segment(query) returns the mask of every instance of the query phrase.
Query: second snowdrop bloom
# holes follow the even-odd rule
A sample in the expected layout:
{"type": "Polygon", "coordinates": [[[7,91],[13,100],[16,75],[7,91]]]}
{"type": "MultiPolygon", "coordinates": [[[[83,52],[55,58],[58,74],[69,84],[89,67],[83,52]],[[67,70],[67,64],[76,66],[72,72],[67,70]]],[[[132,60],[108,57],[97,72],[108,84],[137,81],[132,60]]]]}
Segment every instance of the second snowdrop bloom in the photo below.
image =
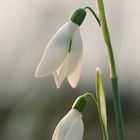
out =
{"type": "Polygon", "coordinates": [[[82,140],[84,132],[84,126],[83,124],[81,112],[83,111],[86,105],[86,100],[84,96],[79,96],[75,101],[73,105],[71,110],[66,114],[58,124],[57,127],[56,127],[52,137],[52,140],[82,140]]]}
{"type": "Polygon", "coordinates": [[[83,21],[85,17],[86,13],[84,9],[79,9],[74,12],[75,13],[71,16],[70,21],[69,21],[62,26],[51,39],[48,44],[46,49],[43,54],[41,59],[37,67],[35,75],[37,77],[43,77],[52,74],[54,76],[57,88],[59,88],[61,84],[67,75],[67,78],[71,86],[74,88],[76,87],[79,81],[80,75],[81,74],[82,62],[83,50],[82,41],[79,29],[79,27],[83,21]]]}
{"type": "Polygon", "coordinates": [[[82,117],[81,113],[77,110],[75,109],[71,109],[65,117],[63,118],[62,119],[58,124],[56,128],[52,137],[52,140],[82,140],[84,131],[84,127],[83,122],[81,117],[82,117]]]}

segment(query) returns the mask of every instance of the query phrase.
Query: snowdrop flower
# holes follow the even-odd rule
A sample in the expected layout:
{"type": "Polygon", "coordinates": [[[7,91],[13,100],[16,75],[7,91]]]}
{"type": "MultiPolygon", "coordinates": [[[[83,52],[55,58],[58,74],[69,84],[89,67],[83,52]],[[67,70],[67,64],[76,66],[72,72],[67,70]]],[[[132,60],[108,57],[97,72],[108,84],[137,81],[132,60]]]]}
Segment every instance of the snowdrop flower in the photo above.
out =
{"type": "Polygon", "coordinates": [[[83,51],[81,35],[80,34],[79,27],[83,21],[85,17],[86,13],[84,9],[77,9],[72,16],[71,15],[70,21],[66,22],[56,33],[51,39],[48,44],[46,49],[43,54],[41,59],[37,67],[35,75],[36,77],[40,77],[49,76],[47,75],[53,74],[57,88],[59,88],[61,84],[67,75],[67,78],[71,86],[74,88],[76,87],[79,81],[80,75],[81,74],[82,62],[83,51]]]}
{"type": "Polygon", "coordinates": [[[85,98],[83,97],[78,97],[78,98],[75,102],[72,108],[62,119],[58,124],[56,128],[55,129],[53,136],[52,135],[52,140],[82,140],[84,132],[84,127],[82,119],[81,111],[83,111],[86,101],[85,103],[85,98]]]}
{"type": "Polygon", "coordinates": [[[80,112],[74,109],[71,109],[66,116],[64,116],[57,126],[55,130],[53,135],[52,140],[82,140],[83,136],[84,130],[83,122],[81,118],[82,116],[80,112]]]}

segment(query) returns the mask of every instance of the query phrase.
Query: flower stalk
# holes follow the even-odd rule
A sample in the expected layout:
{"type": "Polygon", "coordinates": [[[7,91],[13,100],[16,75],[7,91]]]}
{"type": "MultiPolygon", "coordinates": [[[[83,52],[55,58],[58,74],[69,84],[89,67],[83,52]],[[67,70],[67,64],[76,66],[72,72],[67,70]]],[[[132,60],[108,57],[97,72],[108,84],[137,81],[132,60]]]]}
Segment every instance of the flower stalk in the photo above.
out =
{"type": "Polygon", "coordinates": [[[122,114],[120,98],[118,86],[118,80],[116,70],[114,56],[111,43],[108,27],[107,25],[105,13],[103,0],[96,0],[97,8],[98,12],[101,25],[101,27],[102,31],[105,44],[107,51],[108,60],[110,69],[110,77],[112,85],[113,93],[114,106],[115,110],[116,119],[118,134],[120,140],[125,140],[124,131],[123,117],[122,114]]]}
{"type": "Polygon", "coordinates": [[[101,26],[100,21],[98,17],[94,11],[91,9],[93,8],[91,8],[87,6],[83,8],[86,10],[87,8],[94,16],[96,20],[99,25],[100,26],[101,26]]]}

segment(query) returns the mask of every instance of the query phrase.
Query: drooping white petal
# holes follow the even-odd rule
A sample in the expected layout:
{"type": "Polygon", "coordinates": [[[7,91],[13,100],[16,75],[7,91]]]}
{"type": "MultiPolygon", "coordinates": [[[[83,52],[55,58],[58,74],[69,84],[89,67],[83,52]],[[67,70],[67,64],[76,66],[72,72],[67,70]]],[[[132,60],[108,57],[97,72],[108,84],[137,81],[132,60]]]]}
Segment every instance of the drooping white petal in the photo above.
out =
{"type": "Polygon", "coordinates": [[[57,70],[53,73],[55,81],[57,87],[58,89],[61,85],[67,74],[69,62],[69,54],[68,54],[63,63],[57,70]]]}
{"type": "Polygon", "coordinates": [[[82,118],[81,113],[74,109],[71,109],[65,117],[63,118],[62,119],[57,126],[55,130],[53,135],[52,140],[82,140],[84,130],[83,123],[81,118],[81,116],[82,118]],[[72,136],[73,134],[73,138],[72,136]]]}
{"type": "Polygon", "coordinates": [[[37,67],[35,75],[37,77],[41,77],[46,76],[50,74],[56,70],[62,64],[68,53],[69,48],[71,39],[75,30],[76,29],[78,25],[75,24],[71,22],[68,22],[62,26],[56,33],[49,42],[46,49],[43,54],[40,62],[37,67]]]}
{"type": "Polygon", "coordinates": [[[68,73],[68,80],[71,86],[74,88],[76,87],[79,81],[82,67],[82,62],[83,52],[83,48],[82,41],[80,33],[79,28],[77,28],[73,36],[71,47],[70,54],[69,66],[68,73]]]}
{"type": "Polygon", "coordinates": [[[82,140],[84,131],[84,127],[83,122],[81,118],[75,118],[72,123],[68,131],[65,136],[65,140],[82,140]]]}
{"type": "Polygon", "coordinates": [[[66,133],[69,128],[69,127],[72,122],[72,118],[73,118],[71,114],[72,114],[72,110],[70,110],[60,121],[54,131],[52,138],[52,140],[64,140],[64,137],[66,133]]]}
{"type": "Polygon", "coordinates": [[[67,78],[71,86],[74,88],[76,87],[80,79],[81,72],[83,63],[82,62],[82,57],[81,59],[78,66],[76,68],[74,72],[70,74],[67,75],[67,78]]]}

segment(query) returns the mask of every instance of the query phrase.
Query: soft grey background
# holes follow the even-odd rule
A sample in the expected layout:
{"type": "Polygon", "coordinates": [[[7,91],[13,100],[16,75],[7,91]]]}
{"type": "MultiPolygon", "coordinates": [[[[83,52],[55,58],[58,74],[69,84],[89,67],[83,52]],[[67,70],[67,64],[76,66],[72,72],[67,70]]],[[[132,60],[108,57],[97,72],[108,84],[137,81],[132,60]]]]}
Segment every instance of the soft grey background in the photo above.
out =
{"type": "MultiPolygon", "coordinates": [[[[59,120],[68,112],[77,96],[87,91],[95,92],[95,72],[96,66],[100,66],[102,70],[105,90],[107,96],[108,118],[110,133],[110,139],[116,140],[116,135],[114,115],[112,99],[111,87],[109,79],[109,70],[104,46],[101,31],[91,13],[87,11],[87,16],[80,29],[83,40],[84,50],[84,63],[81,77],[79,85],[75,90],[71,88],[66,79],[59,90],[57,90],[52,75],[41,79],[34,79],[34,73],[37,65],[45,48],[47,43],[53,34],[64,24],[75,9],[81,7],[88,5],[95,9],[95,1],[89,0],[70,0],[72,1],[59,0],[0,0],[0,140],[50,140],[54,129],[59,120]]],[[[120,93],[121,95],[127,140],[132,139],[139,140],[140,136],[139,132],[140,128],[140,109],[139,111],[140,89],[140,51],[139,47],[140,43],[140,13],[140,0],[122,0],[105,0],[106,13],[112,41],[114,52],[116,58],[117,70],[119,79],[120,93]]],[[[85,125],[85,131],[84,140],[102,139],[100,126],[96,109],[90,101],[89,102],[84,112],[83,117],[85,125]]]]}

